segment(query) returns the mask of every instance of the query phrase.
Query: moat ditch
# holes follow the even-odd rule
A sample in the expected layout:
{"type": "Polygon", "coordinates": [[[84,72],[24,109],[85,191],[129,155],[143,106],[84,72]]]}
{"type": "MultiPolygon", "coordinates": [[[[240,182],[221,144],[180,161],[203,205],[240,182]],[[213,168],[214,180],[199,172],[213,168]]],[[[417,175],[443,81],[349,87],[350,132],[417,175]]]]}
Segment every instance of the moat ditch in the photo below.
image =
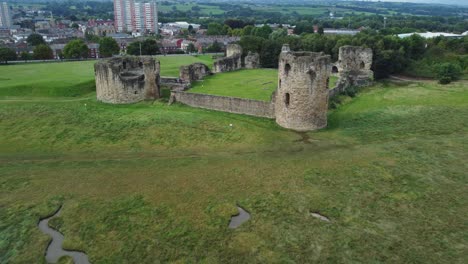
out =
{"type": "Polygon", "coordinates": [[[39,229],[45,234],[50,236],[52,239],[47,247],[45,255],[47,263],[57,263],[62,256],[68,256],[72,258],[75,264],[89,264],[88,256],[84,252],[64,250],[62,247],[64,239],[64,237],[61,233],[54,229],[49,226],[49,221],[54,218],[59,216],[62,210],[61,206],[54,214],[48,217],[41,219],[38,224],[39,229]]]}
{"type": "Polygon", "coordinates": [[[251,217],[250,213],[238,206],[237,207],[239,213],[237,215],[233,215],[231,218],[229,225],[229,228],[234,229],[238,228],[241,225],[245,222],[249,220],[251,217]]]}

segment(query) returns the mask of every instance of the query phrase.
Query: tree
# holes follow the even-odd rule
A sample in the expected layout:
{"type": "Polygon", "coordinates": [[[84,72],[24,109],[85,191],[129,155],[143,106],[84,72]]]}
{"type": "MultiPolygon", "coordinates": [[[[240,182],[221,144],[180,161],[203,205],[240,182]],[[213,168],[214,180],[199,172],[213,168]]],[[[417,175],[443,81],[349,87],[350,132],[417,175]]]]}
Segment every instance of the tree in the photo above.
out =
{"type": "Polygon", "coordinates": [[[34,58],[38,60],[45,60],[52,59],[54,58],[52,49],[47,45],[43,44],[36,46],[34,50],[34,58]]]}
{"type": "Polygon", "coordinates": [[[215,40],[212,44],[207,47],[206,51],[209,52],[221,52],[222,50],[222,45],[216,41],[215,40]]]}
{"type": "Polygon", "coordinates": [[[222,25],[218,23],[213,22],[208,24],[207,35],[224,35],[222,34],[223,30],[223,25],[222,25]]]}
{"type": "Polygon", "coordinates": [[[36,33],[32,33],[34,34],[29,35],[27,39],[27,42],[29,45],[36,46],[43,44],[46,44],[45,40],[43,39],[42,35],[36,33]]]}
{"type": "Polygon", "coordinates": [[[270,34],[272,33],[272,29],[268,25],[264,25],[264,26],[257,28],[254,29],[252,35],[253,35],[264,38],[264,39],[268,39],[270,34]]]}
{"type": "Polygon", "coordinates": [[[109,37],[104,37],[100,39],[99,44],[99,52],[102,57],[110,57],[115,54],[119,54],[120,50],[120,48],[118,44],[113,38],[109,37]]]}
{"type": "Polygon", "coordinates": [[[435,66],[436,70],[436,74],[440,84],[447,84],[458,79],[461,75],[462,71],[461,67],[457,64],[451,63],[440,63],[442,64],[438,64],[435,66]]]}
{"type": "Polygon", "coordinates": [[[21,51],[20,58],[22,60],[27,61],[32,59],[33,57],[30,53],[23,51],[22,53],[21,51]]]}
{"type": "Polygon", "coordinates": [[[276,41],[272,40],[265,40],[265,41],[260,52],[260,62],[262,66],[262,67],[269,68],[276,68],[278,67],[279,55],[281,52],[282,44],[276,41]]]}
{"type": "Polygon", "coordinates": [[[243,36],[239,42],[239,45],[242,47],[244,55],[247,55],[249,51],[253,52],[260,53],[262,47],[265,40],[265,39],[259,37],[247,35],[248,36],[243,36]]]}
{"type": "Polygon", "coordinates": [[[127,54],[134,55],[140,55],[140,44],[141,46],[141,55],[155,55],[159,53],[159,47],[155,39],[147,39],[142,42],[139,41],[131,43],[127,48],[127,54]]]}
{"type": "Polygon", "coordinates": [[[63,54],[65,58],[70,59],[74,59],[87,58],[88,56],[89,50],[86,44],[83,40],[79,39],[80,40],[75,40],[71,41],[64,47],[63,54]]]}
{"type": "Polygon", "coordinates": [[[4,62],[5,64],[9,61],[14,60],[16,60],[17,56],[16,57],[16,53],[14,50],[4,47],[0,47],[0,62],[4,62]]]}
{"type": "Polygon", "coordinates": [[[187,47],[187,52],[189,53],[196,52],[196,48],[194,44],[193,43],[189,43],[187,47]]]}
{"type": "Polygon", "coordinates": [[[269,38],[272,40],[277,40],[279,39],[287,36],[287,30],[285,29],[279,29],[274,31],[270,34],[269,38]]]}

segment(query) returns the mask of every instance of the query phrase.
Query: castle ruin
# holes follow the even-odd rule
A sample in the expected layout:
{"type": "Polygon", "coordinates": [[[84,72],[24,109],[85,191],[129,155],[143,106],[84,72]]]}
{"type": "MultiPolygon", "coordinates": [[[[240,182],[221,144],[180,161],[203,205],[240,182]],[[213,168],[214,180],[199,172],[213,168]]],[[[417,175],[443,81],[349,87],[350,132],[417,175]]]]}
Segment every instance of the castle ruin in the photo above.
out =
{"type": "Polygon", "coordinates": [[[372,50],[361,47],[345,46],[340,48],[339,61],[332,65],[330,56],[320,52],[292,52],[287,44],[282,47],[279,62],[278,84],[277,89],[272,96],[272,101],[268,102],[231,97],[192,93],[172,90],[170,103],[179,102],[190,106],[227,112],[276,119],[277,124],[285,128],[300,131],[308,131],[320,129],[327,126],[327,115],[329,98],[337,95],[351,86],[362,86],[369,85],[373,79],[373,74],[371,70],[372,60],[372,50]],[[329,90],[329,76],[334,73],[339,79],[337,86],[329,90]]]}
{"type": "Polygon", "coordinates": [[[245,68],[248,69],[255,69],[260,67],[260,57],[258,53],[253,53],[249,51],[248,55],[246,56],[244,60],[245,62],[245,68]]]}
{"type": "MultiPolygon", "coordinates": [[[[171,87],[171,94],[169,103],[178,102],[195,107],[268,118],[276,119],[276,123],[282,127],[298,131],[308,131],[320,129],[327,126],[328,97],[336,96],[351,86],[367,86],[373,81],[373,73],[371,69],[373,53],[371,49],[360,47],[346,46],[340,47],[339,61],[335,64],[331,63],[330,56],[320,52],[292,52],[288,45],[284,45],[279,58],[278,86],[270,102],[223,96],[185,92],[193,81],[201,80],[211,73],[207,65],[200,63],[180,67],[180,73],[179,78],[163,78],[163,83],[171,87]],[[329,78],[331,74],[338,75],[339,79],[336,87],[329,89],[329,78]]],[[[104,102],[118,104],[133,103],[148,99],[156,99],[160,97],[160,63],[150,56],[136,57],[131,56],[102,60],[95,64],[97,99],[104,102]]],[[[215,61],[215,72],[220,72],[241,69],[242,51],[239,45],[228,45],[227,57],[215,61]]],[[[256,67],[258,54],[249,53],[248,60],[249,67],[256,67]]]]}
{"type": "Polygon", "coordinates": [[[280,55],[279,64],[279,69],[278,88],[276,92],[275,109],[276,122],[283,127],[299,131],[303,131],[314,130],[326,127],[327,123],[328,97],[329,93],[328,88],[328,80],[330,73],[330,56],[323,53],[305,52],[292,52],[284,48],[280,55]]]}
{"type": "Polygon", "coordinates": [[[145,100],[154,100],[160,98],[160,62],[149,56],[127,56],[101,60],[94,65],[95,71],[96,86],[97,100],[107,103],[118,104],[126,104],[139,102],[145,100]]]}
{"type": "Polygon", "coordinates": [[[202,80],[204,77],[212,74],[210,69],[209,68],[209,67],[202,63],[192,63],[194,64],[183,66],[181,66],[179,70],[179,78],[182,82],[189,83],[194,82],[192,81],[202,80]]]}
{"type": "Polygon", "coordinates": [[[226,72],[238,70],[242,68],[242,55],[243,51],[241,46],[237,44],[228,44],[226,48],[226,57],[221,58],[217,59],[214,63],[213,72],[216,73],[226,72]]]}

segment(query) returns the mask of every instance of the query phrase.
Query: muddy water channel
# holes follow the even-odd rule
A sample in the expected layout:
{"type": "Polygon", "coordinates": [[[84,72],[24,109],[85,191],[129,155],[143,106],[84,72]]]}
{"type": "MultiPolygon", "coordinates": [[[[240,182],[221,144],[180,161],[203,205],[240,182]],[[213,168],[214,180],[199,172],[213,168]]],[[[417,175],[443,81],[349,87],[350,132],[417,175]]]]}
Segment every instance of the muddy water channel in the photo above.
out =
{"type": "Polygon", "coordinates": [[[229,228],[233,229],[237,228],[242,224],[250,219],[250,214],[242,208],[238,206],[238,210],[239,214],[236,215],[231,217],[231,220],[229,224],[229,228]]]}
{"type": "Polygon", "coordinates": [[[68,256],[72,258],[75,264],[89,264],[88,256],[85,253],[77,251],[69,251],[62,248],[64,237],[60,232],[49,227],[49,221],[54,218],[60,215],[62,210],[62,206],[55,214],[49,217],[40,220],[38,226],[41,231],[45,234],[49,235],[52,239],[46,250],[46,261],[49,263],[57,263],[59,259],[63,256],[68,256]]]}

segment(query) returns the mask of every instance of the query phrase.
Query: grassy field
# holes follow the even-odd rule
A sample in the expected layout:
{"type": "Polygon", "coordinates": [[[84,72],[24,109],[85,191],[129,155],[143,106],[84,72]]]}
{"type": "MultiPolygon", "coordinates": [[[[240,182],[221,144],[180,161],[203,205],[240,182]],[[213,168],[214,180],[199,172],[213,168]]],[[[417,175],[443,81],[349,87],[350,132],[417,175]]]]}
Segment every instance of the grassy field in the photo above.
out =
{"type": "MultiPolygon", "coordinates": [[[[243,70],[213,75],[208,77],[201,81],[194,83],[189,91],[193,93],[197,93],[244,98],[265,101],[270,101],[272,94],[277,88],[278,76],[278,71],[273,69],[255,69],[253,70],[243,70]]],[[[336,76],[330,76],[329,88],[334,88],[338,79],[336,76]]]]}
{"type": "MultiPolygon", "coordinates": [[[[0,98],[31,97],[77,97],[91,95],[95,91],[94,70],[94,63],[97,61],[81,61],[77,62],[66,62],[30,64],[25,64],[4,66],[0,66],[0,98]]],[[[186,65],[196,62],[201,62],[205,63],[211,67],[212,63],[211,55],[202,55],[200,56],[157,56],[161,64],[161,75],[177,77],[179,74],[179,66],[186,65]]]]}
{"type": "Polygon", "coordinates": [[[195,93],[211,94],[215,95],[228,96],[266,101],[270,101],[272,93],[276,90],[278,79],[278,71],[271,69],[256,69],[252,70],[242,70],[213,75],[208,77],[201,81],[194,83],[190,92],[195,93]]]}
{"type": "Polygon", "coordinates": [[[161,76],[178,77],[179,75],[179,70],[180,66],[184,65],[188,65],[197,62],[205,63],[207,65],[211,68],[213,63],[212,55],[200,55],[196,56],[156,56],[160,62],[161,66],[161,76]]]}
{"type": "Polygon", "coordinates": [[[219,8],[219,6],[206,5],[193,3],[186,3],[182,4],[178,3],[173,3],[175,4],[171,4],[167,5],[163,4],[158,5],[160,11],[163,12],[170,12],[173,10],[173,6],[175,6],[178,11],[181,11],[186,12],[192,10],[192,7],[197,6],[200,8],[200,13],[204,15],[217,15],[222,14],[225,12],[223,10],[219,8]]]}
{"type": "MultiPolygon", "coordinates": [[[[38,220],[64,205],[62,215],[51,223],[65,235],[65,248],[86,251],[92,263],[111,263],[198,262],[206,263],[299,262],[341,263],[350,262],[380,263],[464,263],[468,246],[466,231],[468,151],[468,86],[466,82],[443,86],[428,82],[411,84],[380,83],[363,91],[329,114],[329,126],[324,130],[302,134],[280,128],[271,120],[192,108],[177,104],[168,106],[165,100],[128,105],[106,105],[86,96],[77,97],[85,101],[65,101],[51,93],[47,102],[0,101],[0,263],[43,263],[48,240],[36,227],[38,220]],[[230,216],[236,213],[236,204],[251,212],[252,218],[235,231],[227,228],[230,216]],[[319,212],[332,220],[330,224],[309,216],[310,212],[319,212]]],[[[18,73],[19,66],[0,67],[2,77],[18,73]]],[[[25,75],[23,82],[35,75],[25,75]]]]}

